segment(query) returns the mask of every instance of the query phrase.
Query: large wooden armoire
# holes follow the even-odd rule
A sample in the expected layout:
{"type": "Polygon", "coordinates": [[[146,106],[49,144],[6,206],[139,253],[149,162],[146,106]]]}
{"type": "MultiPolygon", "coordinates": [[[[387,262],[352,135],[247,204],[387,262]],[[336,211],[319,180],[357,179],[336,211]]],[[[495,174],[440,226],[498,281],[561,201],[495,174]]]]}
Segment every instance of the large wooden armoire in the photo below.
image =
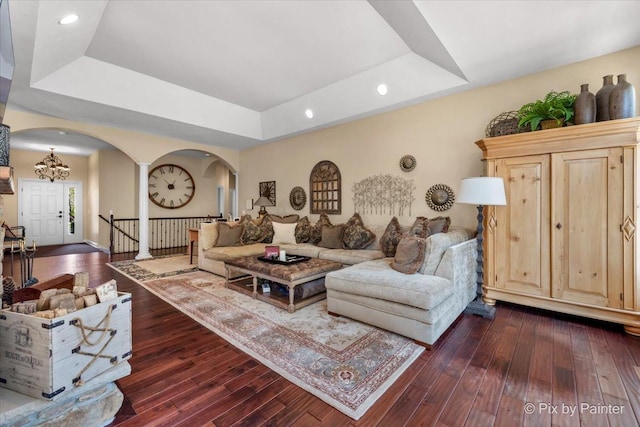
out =
{"type": "Polygon", "coordinates": [[[499,300],[623,324],[628,333],[640,336],[640,286],[638,266],[638,226],[640,195],[640,117],[483,139],[475,143],[483,150],[487,176],[498,176],[504,178],[507,206],[487,207],[485,213],[485,302],[492,304],[499,300]]]}

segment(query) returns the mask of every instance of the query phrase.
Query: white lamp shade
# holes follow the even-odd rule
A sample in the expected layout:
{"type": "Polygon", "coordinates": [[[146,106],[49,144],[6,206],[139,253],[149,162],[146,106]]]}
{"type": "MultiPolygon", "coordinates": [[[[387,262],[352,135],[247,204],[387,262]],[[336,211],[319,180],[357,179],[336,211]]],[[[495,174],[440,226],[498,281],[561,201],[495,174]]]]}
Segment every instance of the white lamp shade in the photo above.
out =
{"type": "Polygon", "coordinates": [[[506,205],[506,199],[503,179],[499,177],[475,177],[462,179],[457,197],[456,198],[456,203],[491,206],[500,205],[506,205]]]}

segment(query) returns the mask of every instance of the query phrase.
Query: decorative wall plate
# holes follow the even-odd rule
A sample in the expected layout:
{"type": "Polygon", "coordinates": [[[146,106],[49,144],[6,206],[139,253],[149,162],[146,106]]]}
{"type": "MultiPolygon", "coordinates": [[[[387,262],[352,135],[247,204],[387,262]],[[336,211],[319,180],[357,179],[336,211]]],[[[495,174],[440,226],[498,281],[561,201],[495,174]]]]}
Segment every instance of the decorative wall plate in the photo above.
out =
{"type": "Polygon", "coordinates": [[[301,210],[305,206],[307,198],[306,194],[303,188],[298,185],[291,190],[289,199],[291,205],[294,210],[301,210]]]}
{"type": "Polygon", "coordinates": [[[407,172],[411,171],[415,168],[416,164],[416,160],[414,156],[410,155],[404,155],[400,160],[400,167],[403,171],[407,172]]]}
{"type": "Polygon", "coordinates": [[[443,211],[447,210],[452,207],[455,197],[453,190],[448,186],[444,184],[436,184],[429,188],[426,194],[425,199],[427,203],[430,208],[436,211],[443,211]]]}

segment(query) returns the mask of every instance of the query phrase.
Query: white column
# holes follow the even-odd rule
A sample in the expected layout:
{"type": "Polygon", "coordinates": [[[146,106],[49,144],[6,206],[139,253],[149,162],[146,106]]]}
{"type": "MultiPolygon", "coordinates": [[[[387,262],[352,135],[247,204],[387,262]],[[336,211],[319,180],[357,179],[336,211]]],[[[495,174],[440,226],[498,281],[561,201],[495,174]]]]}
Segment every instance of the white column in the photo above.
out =
{"type": "Polygon", "coordinates": [[[241,216],[238,203],[239,199],[239,176],[237,172],[234,172],[235,182],[235,200],[233,201],[235,209],[232,210],[235,212],[235,216],[239,217],[241,216]]]}
{"type": "Polygon", "coordinates": [[[150,163],[139,163],[139,226],[139,252],[135,259],[137,260],[153,258],[149,251],[149,232],[148,191],[148,170],[150,163]]]}

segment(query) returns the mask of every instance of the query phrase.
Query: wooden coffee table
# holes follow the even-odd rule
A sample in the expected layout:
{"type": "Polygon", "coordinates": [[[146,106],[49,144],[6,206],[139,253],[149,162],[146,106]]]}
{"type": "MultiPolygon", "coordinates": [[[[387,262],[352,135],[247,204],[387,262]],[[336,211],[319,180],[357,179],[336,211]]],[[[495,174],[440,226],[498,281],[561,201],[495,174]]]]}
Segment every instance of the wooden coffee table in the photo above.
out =
{"type": "Polygon", "coordinates": [[[287,265],[267,262],[259,260],[257,256],[245,256],[225,261],[226,275],[226,287],[234,289],[276,306],[287,309],[289,313],[313,303],[326,298],[326,291],[296,301],[295,294],[295,287],[319,279],[324,278],[327,273],[342,268],[342,264],[337,262],[315,258],[287,265]],[[283,285],[288,288],[288,298],[280,298],[271,294],[263,294],[258,287],[258,279],[263,279],[283,285]],[[246,275],[238,278],[231,279],[230,270],[236,270],[246,275]],[[247,285],[253,286],[251,290],[247,289],[247,285]]]}

